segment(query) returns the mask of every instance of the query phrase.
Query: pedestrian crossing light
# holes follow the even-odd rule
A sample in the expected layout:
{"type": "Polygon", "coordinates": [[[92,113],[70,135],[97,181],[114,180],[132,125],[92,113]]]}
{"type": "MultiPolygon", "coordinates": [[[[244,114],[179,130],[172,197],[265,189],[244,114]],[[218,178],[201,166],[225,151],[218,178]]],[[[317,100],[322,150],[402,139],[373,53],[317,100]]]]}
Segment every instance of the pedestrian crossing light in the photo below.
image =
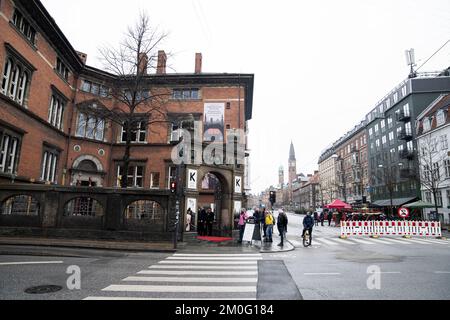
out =
{"type": "Polygon", "coordinates": [[[174,181],[172,181],[170,185],[170,189],[171,193],[175,193],[176,191],[176,182],[174,181]]]}

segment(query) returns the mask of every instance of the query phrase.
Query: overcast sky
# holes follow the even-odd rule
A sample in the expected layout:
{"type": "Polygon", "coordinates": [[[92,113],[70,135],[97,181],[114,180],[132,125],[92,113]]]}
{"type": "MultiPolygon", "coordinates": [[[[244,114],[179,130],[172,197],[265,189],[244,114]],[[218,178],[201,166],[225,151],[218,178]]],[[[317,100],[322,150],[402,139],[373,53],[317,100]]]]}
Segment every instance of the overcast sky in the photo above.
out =
{"type": "MultiPolygon", "coordinates": [[[[193,72],[195,52],[203,53],[203,72],[255,73],[253,119],[250,123],[251,178],[254,193],[278,183],[278,167],[283,164],[287,180],[287,164],[290,142],[294,142],[297,159],[297,171],[306,174],[318,169],[317,164],[321,151],[360,122],[384,95],[407,77],[410,69],[406,66],[405,49],[414,48],[419,66],[450,38],[450,0],[376,0],[372,1],[328,0],[301,1],[227,0],[133,0],[121,1],[79,0],[75,1],[41,0],[76,50],[88,53],[88,65],[102,67],[98,60],[98,48],[106,44],[116,45],[122,37],[127,27],[135,22],[140,10],[147,10],[154,25],[171,34],[161,49],[175,53],[170,63],[176,72],[193,72]]],[[[419,71],[440,70],[450,66],[450,42],[446,47],[419,71]]]]}

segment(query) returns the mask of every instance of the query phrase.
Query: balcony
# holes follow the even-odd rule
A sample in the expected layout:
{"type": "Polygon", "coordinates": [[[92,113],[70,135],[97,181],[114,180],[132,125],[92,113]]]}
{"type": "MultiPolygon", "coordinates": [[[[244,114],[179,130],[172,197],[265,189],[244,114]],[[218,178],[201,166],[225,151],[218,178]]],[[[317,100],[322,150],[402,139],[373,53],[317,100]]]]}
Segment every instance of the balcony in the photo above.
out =
{"type": "Polygon", "coordinates": [[[409,141],[412,140],[413,136],[412,137],[412,133],[411,131],[403,130],[405,129],[401,130],[398,134],[398,139],[401,140],[409,141]]]}
{"type": "Polygon", "coordinates": [[[411,118],[410,114],[408,114],[403,111],[402,111],[397,114],[397,121],[402,122],[409,122],[411,118]]]}
{"type": "Polygon", "coordinates": [[[412,160],[414,159],[414,152],[409,150],[403,150],[401,151],[400,151],[399,155],[401,159],[405,159],[412,160]]]}

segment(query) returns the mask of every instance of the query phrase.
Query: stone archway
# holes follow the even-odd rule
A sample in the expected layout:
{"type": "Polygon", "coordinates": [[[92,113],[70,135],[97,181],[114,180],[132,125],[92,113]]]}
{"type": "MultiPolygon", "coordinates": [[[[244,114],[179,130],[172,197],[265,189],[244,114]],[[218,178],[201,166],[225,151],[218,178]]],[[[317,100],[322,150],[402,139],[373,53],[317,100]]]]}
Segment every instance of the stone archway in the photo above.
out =
{"type": "Polygon", "coordinates": [[[93,156],[89,155],[82,155],[76,159],[73,163],[71,171],[71,185],[82,186],[103,187],[103,178],[105,174],[103,169],[103,165],[101,164],[100,160],[93,156]]]}

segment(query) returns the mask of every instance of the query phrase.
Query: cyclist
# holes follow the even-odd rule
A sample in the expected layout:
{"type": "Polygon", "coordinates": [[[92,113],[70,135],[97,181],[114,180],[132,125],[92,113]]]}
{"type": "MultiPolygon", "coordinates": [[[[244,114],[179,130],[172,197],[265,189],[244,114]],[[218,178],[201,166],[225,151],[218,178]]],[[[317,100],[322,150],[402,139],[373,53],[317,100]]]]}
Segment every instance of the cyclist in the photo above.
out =
{"type": "Polygon", "coordinates": [[[303,228],[304,226],[302,237],[303,239],[305,236],[306,231],[309,231],[310,241],[310,245],[312,241],[312,232],[314,224],[314,220],[312,217],[310,212],[308,212],[306,217],[304,218],[303,223],[303,228]]]}

